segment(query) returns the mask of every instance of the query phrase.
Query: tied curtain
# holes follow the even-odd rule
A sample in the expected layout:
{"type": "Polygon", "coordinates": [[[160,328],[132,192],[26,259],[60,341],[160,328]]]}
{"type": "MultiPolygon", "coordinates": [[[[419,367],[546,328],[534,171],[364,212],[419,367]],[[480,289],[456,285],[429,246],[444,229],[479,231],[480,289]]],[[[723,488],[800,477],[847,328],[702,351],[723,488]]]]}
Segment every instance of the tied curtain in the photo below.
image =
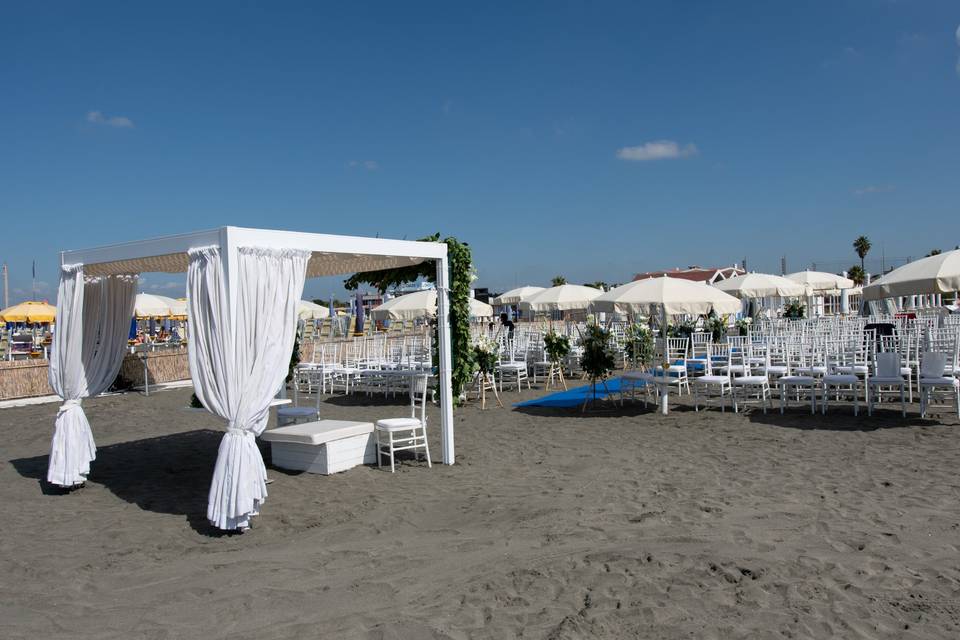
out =
{"type": "Polygon", "coordinates": [[[57,413],[47,475],[48,482],[63,487],[71,487],[84,483],[97,453],[89,423],[81,406],[82,399],[100,394],[114,381],[119,371],[127,345],[127,339],[135,302],[137,278],[134,274],[85,279],[83,265],[64,265],[61,269],[54,336],[51,349],[48,378],[50,386],[64,401],[57,413]]]}
{"type": "Polygon", "coordinates": [[[190,330],[189,363],[196,395],[209,411],[227,420],[226,432],[221,441],[210,489],[207,516],[212,525],[225,530],[246,529],[267,497],[265,464],[254,439],[266,428],[270,404],[285,380],[296,335],[298,303],[302,294],[310,252],[302,250],[282,250],[240,247],[229,276],[234,285],[235,298],[230,300],[222,256],[218,246],[190,250],[187,279],[188,313],[190,330]]]}

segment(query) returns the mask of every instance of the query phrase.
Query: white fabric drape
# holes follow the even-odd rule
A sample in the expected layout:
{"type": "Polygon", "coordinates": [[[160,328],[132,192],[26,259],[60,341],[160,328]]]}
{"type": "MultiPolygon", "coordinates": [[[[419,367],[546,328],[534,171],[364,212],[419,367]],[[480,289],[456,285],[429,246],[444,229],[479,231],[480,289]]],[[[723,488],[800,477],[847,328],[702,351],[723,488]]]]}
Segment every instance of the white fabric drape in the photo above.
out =
{"type": "Polygon", "coordinates": [[[285,379],[295,339],[298,305],[303,289],[310,251],[240,248],[229,278],[235,283],[236,299],[229,300],[221,252],[216,246],[191,250],[187,279],[188,313],[192,339],[189,346],[189,364],[196,394],[207,409],[228,421],[227,432],[222,439],[210,489],[207,517],[214,526],[227,530],[249,528],[249,518],[257,514],[267,495],[265,466],[254,439],[265,429],[270,404],[285,379]]]}
{"type": "Polygon", "coordinates": [[[136,293],[136,276],[111,276],[85,280],[83,265],[69,265],[62,268],[59,287],[55,330],[51,349],[48,378],[51,387],[64,401],[57,414],[49,461],[47,478],[49,482],[64,487],[79,485],[84,482],[97,452],[89,424],[81,406],[81,399],[100,394],[113,382],[119,372],[126,346],[136,293]]]}

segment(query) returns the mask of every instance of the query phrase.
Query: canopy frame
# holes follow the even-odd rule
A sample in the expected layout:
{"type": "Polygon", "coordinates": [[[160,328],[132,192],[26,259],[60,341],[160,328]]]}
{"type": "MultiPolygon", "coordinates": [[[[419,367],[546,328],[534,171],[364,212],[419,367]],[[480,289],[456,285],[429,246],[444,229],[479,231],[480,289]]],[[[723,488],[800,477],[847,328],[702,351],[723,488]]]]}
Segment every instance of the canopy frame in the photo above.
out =
{"type": "Polygon", "coordinates": [[[87,276],[109,275],[123,273],[160,272],[174,273],[187,271],[188,251],[202,247],[219,246],[226,283],[227,296],[231,304],[238,294],[238,283],[235,274],[239,248],[248,246],[275,249],[292,249],[309,250],[313,254],[307,267],[307,277],[337,275],[434,261],[437,272],[439,357],[442,459],[445,464],[455,463],[451,366],[451,343],[449,313],[449,271],[447,247],[444,243],[400,240],[224,226],[216,229],[129,242],[79,250],[65,250],[60,253],[60,265],[83,264],[87,276]]]}

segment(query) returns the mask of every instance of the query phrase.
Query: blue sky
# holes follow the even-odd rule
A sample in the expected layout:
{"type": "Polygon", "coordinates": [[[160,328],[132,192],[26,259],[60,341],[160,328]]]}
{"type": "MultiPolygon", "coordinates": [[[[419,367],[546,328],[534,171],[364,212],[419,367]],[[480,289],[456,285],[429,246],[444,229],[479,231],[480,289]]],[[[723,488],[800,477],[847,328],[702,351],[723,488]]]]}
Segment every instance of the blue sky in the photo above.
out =
{"type": "MultiPolygon", "coordinates": [[[[746,257],[751,270],[778,271],[781,254],[792,269],[856,262],[851,240],[863,232],[889,257],[917,256],[960,244],[960,4],[954,1],[835,0],[797,3],[767,2],[697,2],[387,3],[21,3],[5,5],[0,16],[0,210],[5,230],[0,256],[11,268],[11,287],[29,293],[31,260],[36,260],[44,295],[54,296],[58,251],[227,224],[402,238],[441,232],[470,242],[483,286],[501,290],[519,284],[543,284],[558,273],[573,281],[624,281],[637,271],[694,264],[727,265],[746,257]]],[[[152,273],[145,286],[182,294],[181,279],[152,273]]],[[[338,280],[307,283],[311,296],[339,292],[338,280]]]]}

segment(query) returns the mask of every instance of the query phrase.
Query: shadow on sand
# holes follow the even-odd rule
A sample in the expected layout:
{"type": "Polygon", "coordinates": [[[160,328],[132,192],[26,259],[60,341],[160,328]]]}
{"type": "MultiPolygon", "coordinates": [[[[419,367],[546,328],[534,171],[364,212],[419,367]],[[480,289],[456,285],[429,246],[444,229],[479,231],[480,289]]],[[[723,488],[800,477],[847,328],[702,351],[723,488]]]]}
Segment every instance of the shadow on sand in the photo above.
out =
{"type": "MultiPolygon", "coordinates": [[[[206,517],[208,490],[223,431],[205,429],[137,440],[98,447],[96,460],[92,465],[88,482],[102,485],[118,497],[147,511],[184,516],[192,528],[200,534],[210,536],[230,535],[211,526],[206,517]]],[[[46,477],[49,455],[10,460],[10,463],[21,476],[37,480],[44,495],[59,496],[71,493],[80,489],[64,490],[48,483],[46,477]]],[[[269,454],[261,443],[261,452],[269,460],[269,454]]]]}

